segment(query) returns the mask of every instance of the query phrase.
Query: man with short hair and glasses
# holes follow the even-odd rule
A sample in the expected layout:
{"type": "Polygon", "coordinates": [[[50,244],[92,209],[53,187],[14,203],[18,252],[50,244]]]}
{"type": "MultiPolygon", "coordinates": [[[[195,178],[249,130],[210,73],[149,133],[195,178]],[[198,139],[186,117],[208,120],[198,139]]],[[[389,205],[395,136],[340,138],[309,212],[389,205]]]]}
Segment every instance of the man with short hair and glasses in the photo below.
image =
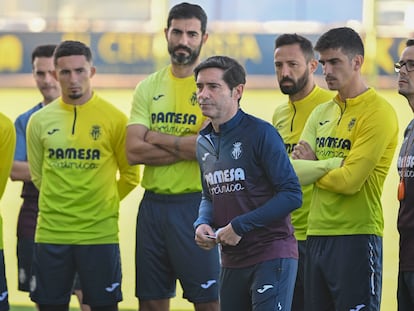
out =
{"type": "MultiPolygon", "coordinates": [[[[412,212],[414,203],[414,166],[410,160],[414,155],[414,119],[408,125],[404,133],[404,137],[397,162],[398,172],[400,177],[400,181],[398,189],[398,198],[400,203],[397,226],[400,235],[399,256],[399,268],[397,294],[398,310],[403,311],[414,310],[414,236],[412,233],[414,230],[414,213],[412,212]]],[[[410,107],[414,112],[414,39],[409,39],[406,43],[406,47],[402,52],[400,59],[395,65],[395,70],[398,74],[398,93],[406,98],[410,107]]]]}

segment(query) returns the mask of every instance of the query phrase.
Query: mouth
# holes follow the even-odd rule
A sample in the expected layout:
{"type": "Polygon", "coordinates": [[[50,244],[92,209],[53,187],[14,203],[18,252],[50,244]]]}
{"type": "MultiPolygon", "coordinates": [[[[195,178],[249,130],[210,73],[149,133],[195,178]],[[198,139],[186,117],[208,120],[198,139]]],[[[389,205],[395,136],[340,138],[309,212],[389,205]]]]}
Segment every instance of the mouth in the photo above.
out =
{"type": "Polygon", "coordinates": [[[290,86],[294,85],[294,83],[290,81],[284,81],[286,82],[281,82],[280,85],[283,86],[290,86]]]}
{"type": "Polygon", "coordinates": [[[191,51],[188,47],[182,46],[177,47],[174,51],[174,53],[183,54],[190,54],[191,52],[191,51]]]}

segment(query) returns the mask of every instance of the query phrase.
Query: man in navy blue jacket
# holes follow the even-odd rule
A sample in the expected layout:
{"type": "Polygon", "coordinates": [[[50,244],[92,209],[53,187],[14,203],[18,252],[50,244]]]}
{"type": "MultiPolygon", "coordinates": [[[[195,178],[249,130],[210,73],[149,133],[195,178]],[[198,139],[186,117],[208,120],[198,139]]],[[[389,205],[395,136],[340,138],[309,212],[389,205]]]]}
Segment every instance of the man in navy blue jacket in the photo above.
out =
{"type": "Polygon", "coordinates": [[[297,268],[297,245],[290,219],[290,212],[300,207],[302,202],[302,193],[298,179],[291,165],[281,137],[271,124],[243,112],[239,106],[246,80],[246,73],[242,66],[232,58],[221,56],[213,56],[198,65],[195,69],[198,101],[204,115],[210,119],[211,123],[201,131],[197,141],[197,157],[202,173],[203,196],[199,211],[199,216],[194,225],[196,229],[196,243],[203,249],[211,249],[217,243],[221,243],[221,257],[220,296],[221,310],[253,310],[290,310],[297,268]]]}

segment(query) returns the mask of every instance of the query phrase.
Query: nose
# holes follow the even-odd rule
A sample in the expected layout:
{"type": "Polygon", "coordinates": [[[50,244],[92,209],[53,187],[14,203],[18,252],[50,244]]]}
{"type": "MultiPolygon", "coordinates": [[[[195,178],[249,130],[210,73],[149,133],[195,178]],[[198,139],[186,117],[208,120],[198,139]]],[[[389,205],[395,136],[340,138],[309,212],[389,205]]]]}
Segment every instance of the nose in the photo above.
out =
{"type": "Polygon", "coordinates": [[[53,81],[55,79],[53,75],[51,75],[53,74],[49,72],[45,74],[45,81],[48,82],[53,81]]]}
{"type": "Polygon", "coordinates": [[[327,63],[323,64],[322,63],[322,67],[323,75],[327,75],[331,73],[331,66],[327,63]]]}
{"type": "Polygon", "coordinates": [[[189,38],[189,36],[185,33],[180,36],[179,44],[184,46],[188,46],[189,38]]]}
{"type": "Polygon", "coordinates": [[[290,69],[288,65],[286,64],[282,64],[279,71],[281,72],[279,73],[283,76],[281,77],[288,77],[290,73],[290,69]]]}
{"type": "Polygon", "coordinates": [[[208,88],[199,88],[197,91],[197,100],[200,102],[198,103],[202,103],[202,100],[208,98],[209,96],[207,89],[208,88]]]}

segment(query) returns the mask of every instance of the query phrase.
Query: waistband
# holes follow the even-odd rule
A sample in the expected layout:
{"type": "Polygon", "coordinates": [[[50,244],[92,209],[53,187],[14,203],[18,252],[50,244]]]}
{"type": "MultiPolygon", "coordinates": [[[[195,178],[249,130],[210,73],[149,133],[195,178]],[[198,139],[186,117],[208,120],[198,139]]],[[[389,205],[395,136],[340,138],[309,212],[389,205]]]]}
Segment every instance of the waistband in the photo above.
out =
{"type": "Polygon", "coordinates": [[[145,190],[143,197],[143,199],[156,200],[156,201],[167,202],[172,202],[170,203],[177,202],[182,202],[190,200],[200,200],[201,198],[201,192],[186,193],[180,194],[160,194],[147,190],[145,190]]]}

